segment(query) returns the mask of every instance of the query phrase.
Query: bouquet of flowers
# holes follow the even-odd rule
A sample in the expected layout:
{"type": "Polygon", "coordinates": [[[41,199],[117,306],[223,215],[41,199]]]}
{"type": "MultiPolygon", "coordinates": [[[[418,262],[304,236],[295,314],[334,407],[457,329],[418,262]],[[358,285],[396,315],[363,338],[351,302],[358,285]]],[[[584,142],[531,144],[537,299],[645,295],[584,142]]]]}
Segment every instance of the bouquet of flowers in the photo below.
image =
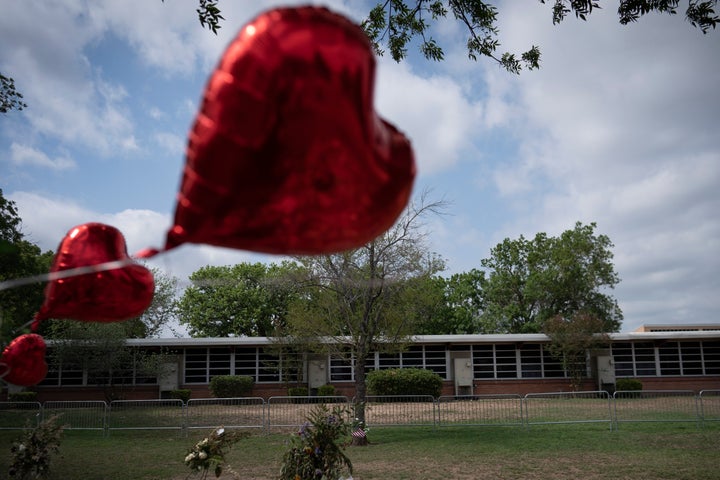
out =
{"type": "Polygon", "coordinates": [[[337,407],[331,411],[324,405],[320,405],[308,414],[308,420],[292,438],[290,448],[285,454],[279,480],[336,480],[352,473],[352,463],[342,450],[347,443],[352,426],[347,420],[348,412],[344,409],[337,407]]]}
{"type": "Polygon", "coordinates": [[[201,474],[201,479],[206,479],[211,469],[217,478],[222,474],[223,468],[239,478],[226,461],[225,456],[233,444],[248,434],[244,432],[234,431],[228,432],[222,427],[216,429],[207,437],[198,442],[190,449],[185,457],[184,462],[193,472],[201,474]]]}

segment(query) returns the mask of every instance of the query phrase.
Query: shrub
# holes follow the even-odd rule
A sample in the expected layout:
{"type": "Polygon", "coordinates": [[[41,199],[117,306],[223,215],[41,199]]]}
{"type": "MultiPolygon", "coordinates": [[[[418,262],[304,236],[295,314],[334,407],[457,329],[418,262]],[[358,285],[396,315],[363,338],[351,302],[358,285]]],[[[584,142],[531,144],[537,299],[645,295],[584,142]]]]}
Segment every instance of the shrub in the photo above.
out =
{"type": "Polygon", "coordinates": [[[637,379],[626,378],[616,379],[616,391],[638,391],[642,390],[642,382],[637,379]]]}
{"type": "Polygon", "coordinates": [[[8,402],[33,402],[37,401],[37,392],[31,391],[24,391],[22,392],[17,392],[8,394],[8,402]]]}
{"type": "Polygon", "coordinates": [[[288,390],[288,395],[291,396],[308,396],[308,388],[306,387],[289,387],[288,390]]]}
{"type": "Polygon", "coordinates": [[[333,385],[327,384],[319,387],[318,387],[317,391],[317,395],[320,396],[335,396],[336,392],[335,386],[333,385]]]}
{"type": "Polygon", "coordinates": [[[174,399],[179,399],[183,401],[183,403],[187,403],[191,396],[191,389],[176,389],[169,391],[169,398],[174,399]]]}
{"type": "Polygon", "coordinates": [[[405,369],[392,369],[371,371],[367,376],[367,385],[369,393],[373,395],[430,395],[434,397],[439,397],[442,389],[442,378],[437,374],[429,370],[413,368],[405,369]]]}
{"type": "Polygon", "coordinates": [[[245,397],[250,395],[252,391],[254,382],[253,378],[248,376],[242,376],[222,375],[213,377],[210,382],[210,390],[214,397],[221,398],[230,398],[245,397]]]}
{"type": "Polygon", "coordinates": [[[52,454],[58,452],[63,431],[63,427],[57,423],[57,416],[53,416],[39,424],[37,428],[28,430],[12,444],[11,450],[12,456],[12,463],[9,470],[9,475],[17,480],[44,478],[48,475],[52,454]]]}

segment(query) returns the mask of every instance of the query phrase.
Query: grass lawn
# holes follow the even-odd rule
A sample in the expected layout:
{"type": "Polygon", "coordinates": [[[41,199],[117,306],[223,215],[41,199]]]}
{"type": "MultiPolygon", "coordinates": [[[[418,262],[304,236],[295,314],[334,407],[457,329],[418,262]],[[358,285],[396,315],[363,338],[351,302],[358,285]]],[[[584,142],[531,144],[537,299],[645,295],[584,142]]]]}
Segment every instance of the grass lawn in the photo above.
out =
{"type": "MultiPolygon", "coordinates": [[[[622,424],[619,431],[611,431],[604,425],[546,425],[527,427],[452,427],[435,429],[422,427],[376,428],[369,433],[371,445],[364,447],[349,447],[347,451],[354,464],[354,478],[358,480],[381,479],[538,479],[598,479],[720,479],[720,423],[710,424],[699,430],[694,423],[622,424]]],[[[168,431],[137,431],[115,432],[104,438],[100,432],[67,431],[64,435],[59,455],[53,459],[50,479],[74,480],[124,479],[143,480],[156,479],[179,480],[187,477],[188,471],[182,462],[187,449],[209,432],[192,430],[187,438],[168,431]]],[[[228,458],[230,465],[246,479],[276,479],[289,434],[255,434],[235,445],[228,458]]],[[[0,431],[0,478],[6,478],[10,456],[10,442],[19,435],[19,431],[0,431]]],[[[223,474],[222,479],[233,478],[223,474]]]]}

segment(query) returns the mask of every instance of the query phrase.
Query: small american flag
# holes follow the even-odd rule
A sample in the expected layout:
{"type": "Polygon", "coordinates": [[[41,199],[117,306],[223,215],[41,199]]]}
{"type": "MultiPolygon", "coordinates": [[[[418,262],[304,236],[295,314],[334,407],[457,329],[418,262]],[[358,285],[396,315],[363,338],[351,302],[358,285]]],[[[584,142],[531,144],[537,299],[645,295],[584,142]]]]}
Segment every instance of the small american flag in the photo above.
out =
{"type": "Polygon", "coordinates": [[[367,436],[366,435],[365,431],[361,428],[354,430],[351,435],[356,438],[364,438],[367,436]]]}

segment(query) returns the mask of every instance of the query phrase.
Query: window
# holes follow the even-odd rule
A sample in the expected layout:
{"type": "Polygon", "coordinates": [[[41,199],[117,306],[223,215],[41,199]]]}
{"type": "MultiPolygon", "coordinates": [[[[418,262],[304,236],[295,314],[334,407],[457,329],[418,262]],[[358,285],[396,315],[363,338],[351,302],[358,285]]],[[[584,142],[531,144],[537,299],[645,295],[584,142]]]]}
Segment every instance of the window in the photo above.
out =
{"type": "Polygon", "coordinates": [[[518,378],[517,369],[517,362],[515,345],[499,344],[495,346],[496,372],[497,378],[518,378]]]}
{"type": "Polygon", "coordinates": [[[81,365],[69,363],[58,365],[54,362],[50,362],[47,374],[45,378],[40,384],[42,386],[84,386],[84,370],[81,365]]]}
{"type": "Polygon", "coordinates": [[[382,352],[378,354],[378,369],[382,370],[385,369],[393,369],[400,368],[400,353],[384,353],[382,352]]]}
{"type": "Polygon", "coordinates": [[[635,343],[629,342],[620,342],[612,344],[611,349],[615,364],[615,372],[617,377],[649,376],[653,376],[657,375],[657,371],[655,353],[655,346],[649,342],[639,342],[635,343]]]}
{"type": "Polygon", "coordinates": [[[256,380],[258,383],[269,382],[276,382],[280,381],[280,357],[264,349],[260,348],[258,354],[259,366],[258,375],[256,380]]]}
{"type": "Polygon", "coordinates": [[[209,380],[207,374],[208,350],[207,348],[190,348],[185,350],[184,369],[184,383],[208,383],[209,380]]]}
{"type": "Polygon", "coordinates": [[[208,353],[209,376],[211,380],[212,377],[224,375],[231,375],[231,357],[232,353],[230,348],[225,347],[223,348],[209,348],[208,353]]]}
{"type": "Polygon", "coordinates": [[[423,353],[424,347],[422,346],[413,346],[408,348],[408,350],[401,353],[401,368],[418,368],[422,369],[424,366],[424,357],[423,353]]]}
{"type": "Polygon", "coordinates": [[[447,378],[446,348],[442,345],[427,345],[424,347],[425,359],[425,368],[431,370],[439,375],[443,378],[447,378]]]}
{"type": "Polygon", "coordinates": [[[551,378],[563,378],[567,376],[562,363],[562,360],[553,356],[548,350],[547,346],[542,346],[543,364],[543,369],[544,377],[551,378]]]}
{"type": "Polygon", "coordinates": [[[702,351],[700,342],[679,342],[682,372],[682,375],[702,375],[703,373],[702,351]]]}
{"type": "Polygon", "coordinates": [[[677,342],[667,342],[658,347],[658,352],[660,364],[660,374],[665,375],[672,376],[681,374],[679,343],[677,342]]]}
{"type": "Polygon", "coordinates": [[[479,379],[491,379],[495,378],[494,367],[494,345],[478,345],[473,347],[473,358],[474,378],[479,379]]]}
{"type": "Polygon", "coordinates": [[[635,365],[636,371],[635,375],[640,376],[652,376],[656,375],[655,348],[652,343],[642,343],[638,342],[633,344],[635,361],[635,365]]]}
{"type": "Polygon", "coordinates": [[[245,376],[249,376],[256,380],[257,380],[257,364],[258,366],[257,348],[252,347],[235,348],[235,375],[245,376]]]}
{"type": "Polygon", "coordinates": [[[541,345],[537,344],[527,344],[522,346],[520,350],[521,372],[522,378],[538,378],[542,377],[542,368],[543,358],[541,345]]]}
{"type": "MultiPolygon", "coordinates": [[[[330,381],[353,381],[353,361],[351,353],[348,351],[338,355],[332,355],[330,359],[330,381]]],[[[371,365],[374,365],[374,356],[373,359],[373,363],[366,363],[366,371],[370,371],[372,369],[371,365]]]]}
{"type": "Polygon", "coordinates": [[[632,343],[627,342],[625,343],[613,343],[611,349],[615,365],[615,374],[619,377],[631,377],[635,376],[632,343]]]}
{"type": "Polygon", "coordinates": [[[704,366],[704,375],[720,375],[720,341],[706,341],[702,343],[704,366]]]}
{"type": "Polygon", "coordinates": [[[93,368],[89,369],[78,363],[68,362],[58,365],[50,355],[48,359],[48,373],[39,385],[44,386],[91,386],[114,385],[126,385],[157,384],[157,375],[153,368],[146,368],[142,360],[142,353],[134,350],[129,350],[121,362],[123,366],[114,368],[110,371],[101,371],[93,368]]]}

